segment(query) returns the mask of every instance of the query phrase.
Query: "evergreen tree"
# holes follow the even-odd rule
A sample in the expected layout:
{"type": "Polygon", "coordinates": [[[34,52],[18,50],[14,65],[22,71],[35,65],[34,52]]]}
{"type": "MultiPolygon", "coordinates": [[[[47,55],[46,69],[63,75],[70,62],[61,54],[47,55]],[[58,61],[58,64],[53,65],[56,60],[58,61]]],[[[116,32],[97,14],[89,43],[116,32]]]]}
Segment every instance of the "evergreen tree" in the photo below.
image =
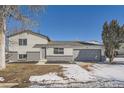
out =
{"type": "Polygon", "coordinates": [[[119,41],[120,43],[120,40],[121,36],[122,37],[120,32],[121,32],[122,27],[121,29],[117,21],[117,20],[112,20],[109,25],[106,21],[103,26],[102,38],[105,49],[105,55],[109,58],[109,62],[112,63],[114,58],[116,55],[116,50],[119,49],[120,45],[119,41]]]}

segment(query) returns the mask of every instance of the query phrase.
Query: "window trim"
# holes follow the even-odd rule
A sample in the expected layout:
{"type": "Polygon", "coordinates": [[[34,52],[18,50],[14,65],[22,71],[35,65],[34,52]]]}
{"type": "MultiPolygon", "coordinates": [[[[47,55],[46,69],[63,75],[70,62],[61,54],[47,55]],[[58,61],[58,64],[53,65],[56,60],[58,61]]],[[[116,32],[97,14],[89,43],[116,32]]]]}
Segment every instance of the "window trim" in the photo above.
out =
{"type": "Polygon", "coordinates": [[[19,46],[27,46],[27,39],[19,39],[18,42],[19,42],[19,46]]]}
{"type": "Polygon", "coordinates": [[[28,54],[18,54],[18,59],[21,60],[27,60],[27,55],[28,54]],[[21,55],[21,59],[20,57],[21,55]],[[25,55],[26,57],[24,57],[25,55]]]}
{"type": "Polygon", "coordinates": [[[54,48],[54,52],[53,50],[54,54],[64,54],[64,48],[54,48]]]}

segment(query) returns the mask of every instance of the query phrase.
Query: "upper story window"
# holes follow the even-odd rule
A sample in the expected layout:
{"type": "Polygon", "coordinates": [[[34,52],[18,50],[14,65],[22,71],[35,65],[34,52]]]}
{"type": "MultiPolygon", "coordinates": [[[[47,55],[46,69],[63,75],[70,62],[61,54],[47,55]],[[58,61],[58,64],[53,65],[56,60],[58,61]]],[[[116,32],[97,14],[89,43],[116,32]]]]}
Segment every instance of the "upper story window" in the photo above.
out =
{"type": "Polygon", "coordinates": [[[26,46],[27,44],[27,39],[19,39],[19,46],[26,46]]]}
{"type": "Polygon", "coordinates": [[[64,54],[64,48],[54,48],[54,54],[64,54]]]}

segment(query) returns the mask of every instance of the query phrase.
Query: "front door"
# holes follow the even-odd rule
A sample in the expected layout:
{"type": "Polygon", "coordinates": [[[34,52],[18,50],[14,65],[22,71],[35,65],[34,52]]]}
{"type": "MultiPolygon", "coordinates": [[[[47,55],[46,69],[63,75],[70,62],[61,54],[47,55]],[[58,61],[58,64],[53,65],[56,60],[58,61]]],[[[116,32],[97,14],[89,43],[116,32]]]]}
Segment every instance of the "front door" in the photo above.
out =
{"type": "Polygon", "coordinates": [[[42,59],[46,59],[46,48],[44,48],[46,47],[42,48],[42,59]]]}

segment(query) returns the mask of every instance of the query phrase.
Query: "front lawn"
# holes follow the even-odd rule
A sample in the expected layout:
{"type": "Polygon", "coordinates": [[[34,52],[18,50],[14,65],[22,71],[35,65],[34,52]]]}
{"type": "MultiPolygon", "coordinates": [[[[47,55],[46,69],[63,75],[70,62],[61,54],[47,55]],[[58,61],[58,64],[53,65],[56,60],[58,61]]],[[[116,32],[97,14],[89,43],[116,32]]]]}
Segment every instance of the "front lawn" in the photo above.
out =
{"type": "Polygon", "coordinates": [[[22,64],[17,63],[19,64],[13,63],[15,64],[7,64],[7,65],[6,69],[5,69],[1,71],[0,72],[0,77],[4,77],[5,79],[5,81],[1,83],[19,83],[19,86],[16,87],[26,87],[30,85],[29,78],[30,76],[41,75],[51,72],[56,72],[58,73],[62,71],[62,67],[58,65],[42,65],[28,64],[29,63],[25,64],[27,63],[24,64],[20,63],[22,64]]]}
{"type": "Polygon", "coordinates": [[[90,67],[92,67],[92,65],[96,64],[92,62],[80,62],[79,65],[80,66],[84,69],[88,71],[90,71],[90,67]]]}

